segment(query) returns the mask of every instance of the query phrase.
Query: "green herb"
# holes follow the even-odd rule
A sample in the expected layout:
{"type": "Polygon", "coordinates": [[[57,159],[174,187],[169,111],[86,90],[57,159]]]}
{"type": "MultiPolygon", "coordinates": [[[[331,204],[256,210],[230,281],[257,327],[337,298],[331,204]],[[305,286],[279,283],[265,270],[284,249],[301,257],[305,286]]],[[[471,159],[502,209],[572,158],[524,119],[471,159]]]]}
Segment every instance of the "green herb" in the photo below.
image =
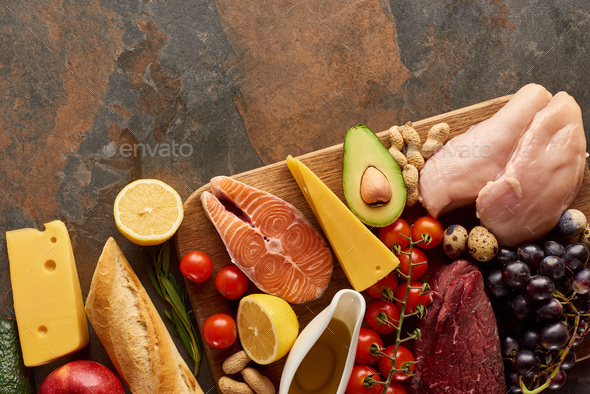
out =
{"type": "Polygon", "coordinates": [[[402,304],[400,308],[400,317],[397,325],[395,346],[392,356],[387,355],[380,349],[372,349],[370,353],[391,359],[391,369],[385,381],[377,381],[369,377],[365,378],[364,386],[372,387],[378,384],[383,385],[383,389],[382,394],[386,394],[395,372],[402,372],[407,376],[415,376],[411,369],[411,364],[415,364],[416,361],[404,363],[399,369],[395,365],[398,346],[404,342],[421,338],[421,333],[419,329],[415,329],[412,333],[404,338],[401,337],[402,333],[402,328],[404,319],[411,316],[416,316],[420,318],[426,317],[427,309],[423,305],[418,304],[415,312],[411,313],[405,313],[405,308],[410,290],[413,289],[421,289],[421,294],[427,294],[430,290],[428,283],[424,283],[421,287],[416,287],[410,286],[413,267],[423,263],[413,263],[412,258],[412,250],[417,245],[425,241],[424,239],[414,242],[411,238],[403,236],[410,239],[409,252],[399,252],[408,255],[409,259],[409,270],[408,275],[403,274],[398,266],[397,273],[401,278],[406,280],[406,289],[403,300],[396,300],[392,294],[387,294],[391,301],[398,301],[402,304]]]}
{"type": "Polygon", "coordinates": [[[171,305],[171,311],[166,310],[165,315],[173,322],[175,334],[181,339],[189,354],[195,363],[194,370],[195,377],[198,372],[201,358],[201,354],[198,343],[195,329],[190,317],[192,310],[188,310],[188,298],[186,290],[181,289],[173,274],[169,271],[170,257],[170,247],[168,241],[154,249],[153,263],[148,270],[150,278],[159,295],[171,305]]]}

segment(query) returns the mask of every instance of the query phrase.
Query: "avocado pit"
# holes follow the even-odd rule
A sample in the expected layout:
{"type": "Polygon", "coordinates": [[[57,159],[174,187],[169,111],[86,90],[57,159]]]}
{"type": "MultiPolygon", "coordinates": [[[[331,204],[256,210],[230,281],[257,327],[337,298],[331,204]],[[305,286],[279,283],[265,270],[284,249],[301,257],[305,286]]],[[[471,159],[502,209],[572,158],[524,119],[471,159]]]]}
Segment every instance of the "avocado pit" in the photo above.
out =
{"type": "Polygon", "coordinates": [[[377,206],[386,204],[392,199],[392,193],[391,186],[387,178],[380,170],[373,166],[368,166],[365,170],[361,178],[360,191],[361,197],[364,202],[369,205],[377,205],[377,206]]]}

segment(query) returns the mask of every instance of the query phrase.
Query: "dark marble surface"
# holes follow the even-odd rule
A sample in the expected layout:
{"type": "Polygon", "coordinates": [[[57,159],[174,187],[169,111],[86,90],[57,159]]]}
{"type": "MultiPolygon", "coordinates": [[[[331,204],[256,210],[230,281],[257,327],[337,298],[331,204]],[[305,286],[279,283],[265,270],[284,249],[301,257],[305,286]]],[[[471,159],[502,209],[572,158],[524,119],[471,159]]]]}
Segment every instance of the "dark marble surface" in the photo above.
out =
{"type": "MultiPolygon", "coordinates": [[[[108,236],[115,237],[161,311],[163,306],[147,281],[145,252],[119,234],[112,217],[113,200],[120,189],[132,179],[156,177],[170,184],[185,198],[214,175],[233,174],[342,142],[345,129],[361,121],[376,131],[410,120],[416,120],[513,92],[526,83],[539,82],[553,92],[567,90],[580,104],[586,124],[590,124],[590,65],[590,1],[558,2],[548,0],[366,1],[296,2],[249,0],[121,2],[109,0],[26,2],[3,0],[0,9],[0,129],[0,293],[6,316],[12,307],[4,231],[24,227],[38,227],[53,219],[61,219],[70,227],[83,293],[86,297],[96,261],[108,236]]],[[[93,335],[91,345],[78,354],[34,370],[39,384],[48,372],[72,358],[91,358],[112,367],[99,341],[93,335]]],[[[590,392],[590,362],[579,363],[570,373],[564,393],[590,392]]],[[[205,392],[215,389],[205,362],[198,377],[205,392]]]]}

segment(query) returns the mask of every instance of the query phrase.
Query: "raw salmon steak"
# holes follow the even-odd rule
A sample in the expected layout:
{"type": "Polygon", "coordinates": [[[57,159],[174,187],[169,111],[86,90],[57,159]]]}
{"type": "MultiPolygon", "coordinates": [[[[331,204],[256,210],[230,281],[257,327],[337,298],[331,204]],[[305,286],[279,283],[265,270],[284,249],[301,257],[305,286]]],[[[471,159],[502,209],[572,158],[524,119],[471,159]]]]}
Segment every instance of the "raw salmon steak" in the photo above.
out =
{"type": "Polygon", "coordinates": [[[232,260],[250,279],[262,291],[282,298],[291,303],[302,303],[320,297],[328,286],[333,268],[332,255],[328,245],[319,233],[298,209],[283,200],[271,194],[244,184],[228,177],[215,177],[210,181],[212,193],[203,192],[201,197],[202,204],[208,217],[215,227],[222,239],[232,260]]]}

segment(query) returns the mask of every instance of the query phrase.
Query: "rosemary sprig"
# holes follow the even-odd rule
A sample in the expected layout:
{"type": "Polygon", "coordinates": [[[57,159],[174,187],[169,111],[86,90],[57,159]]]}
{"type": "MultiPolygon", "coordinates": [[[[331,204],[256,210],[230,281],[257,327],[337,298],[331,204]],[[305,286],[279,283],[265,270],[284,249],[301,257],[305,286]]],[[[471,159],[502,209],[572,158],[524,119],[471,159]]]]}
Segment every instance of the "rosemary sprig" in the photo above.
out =
{"type": "Polygon", "coordinates": [[[186,291],[180,287],[173,274],[169,271],[170,259],[170,247],[168,241],[163,244],[156,246],[152,260],[153,264],[149,266],[148,271],[151,281],[159,295],[171,305],[171,310],[165,310],[165,315],[173,322],[175,334],[180,338],[194,362],[195,362],[193,375],[197,376],[201,359],[201,354],[194,326],[190,318],[192,311],[187,307],[188,303],[188,297],[186,291]]]}

